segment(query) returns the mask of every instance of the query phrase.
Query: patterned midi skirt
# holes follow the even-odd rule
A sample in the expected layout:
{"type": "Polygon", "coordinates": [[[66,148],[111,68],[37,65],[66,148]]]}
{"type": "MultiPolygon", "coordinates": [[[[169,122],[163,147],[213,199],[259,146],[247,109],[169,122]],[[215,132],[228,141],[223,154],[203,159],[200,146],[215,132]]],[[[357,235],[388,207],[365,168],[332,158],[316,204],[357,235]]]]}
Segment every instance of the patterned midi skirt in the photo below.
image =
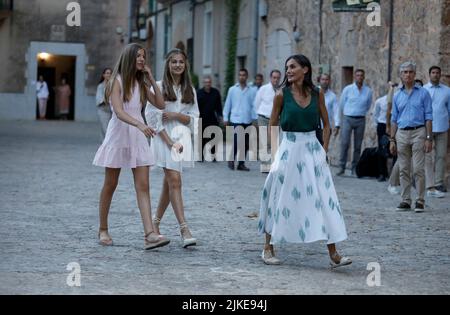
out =
{"type": "Polygon", "coordinates": [[[331,173],[326,158],[326,154],[316,137],[316,132],[283,132],[281,142],[262,192],[258,230],[260,234],[268,233],[272,236],[270,244],[291,243],[309,243],[324,240],[331,244],[345,240],[347,236],[343,214],[335,190],[331,173]]]}

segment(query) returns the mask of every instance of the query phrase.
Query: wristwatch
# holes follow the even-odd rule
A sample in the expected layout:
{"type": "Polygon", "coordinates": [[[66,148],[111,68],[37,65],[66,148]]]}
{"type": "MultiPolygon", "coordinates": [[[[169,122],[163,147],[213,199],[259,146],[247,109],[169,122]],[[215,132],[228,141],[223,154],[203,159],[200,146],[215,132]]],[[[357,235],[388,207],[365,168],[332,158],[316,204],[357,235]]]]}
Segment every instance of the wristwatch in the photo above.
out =
{"type": "Polygon", "coordinates": [[[427,135],[426,138],[426,140],[432,141],[432,136],[431,135],[427,135]]]}

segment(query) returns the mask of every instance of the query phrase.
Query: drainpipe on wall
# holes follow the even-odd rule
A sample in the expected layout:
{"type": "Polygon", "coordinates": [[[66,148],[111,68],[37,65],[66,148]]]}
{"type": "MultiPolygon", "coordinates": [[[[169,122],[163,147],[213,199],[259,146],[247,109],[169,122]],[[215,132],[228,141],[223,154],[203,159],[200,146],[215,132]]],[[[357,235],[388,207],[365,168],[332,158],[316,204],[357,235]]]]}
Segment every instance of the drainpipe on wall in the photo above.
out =
{"type": "Polygon", "coordinates": [[[194,70],[194,65],[195,57],[194,53],[195,47],[195,41],[194,37],[195,31],[195,14],[196,4],[196,0],[191,0],[192,16],[191,36],[192,40],[192,52],[191,50],[192,60],[190,65],[191,67],[191,71],[193,74],[194,70]]]}
{"type": "MultiPolygon", "coordinates": [[[[152,39],[154,47],[154,51],[152,63],[152,69],[156,69],[157,65],[158,51],[158,39],[159,39],[157,35],[158,23],[158,19],[159,13],[155,14],[155,22],[153,28],[153,39],[152,39]]],[[[156,11],[158,11],[158,7],[156,5],[156,11]]],[[[157,71],[153,70],[155,74],[157,73],[155,72],[157,71]]]]}
{"type": "Polygon", "coordinates": [[[321,64],[321,55],[323,39],[322,20],[323,2],[323,0],[320,0],[319,3],[319,42],[318,59],[318,63],[321,64]]]}
{"type": "Polygon", "coordinates": [[[393,15],[394,7],[394,0],[390,0],[390,12],[389,39],[388,59],[388,82],[391,81],[392,75],[391,76],[392,68],[392,55],[393,35],[393,19],[394,13],[393,15]]]}
{"type": "Polygon", "coordinates": [[[254,66],[255,76],[258,72],[259,48],[258,42],[259,43],[258,39],[259,35],[259,24],[260,26],[259,20],[259,16],[260,0],[257,0],[255,13],[255,32],[254,30],[255,35],[254,39],[255,41],[254,66]]]}
{"type": "Polygon", "coordinates": [[[129,0],[128,3],[128,45],[131,41],[132,31],[132,14],[133,0],[129,0]]]}

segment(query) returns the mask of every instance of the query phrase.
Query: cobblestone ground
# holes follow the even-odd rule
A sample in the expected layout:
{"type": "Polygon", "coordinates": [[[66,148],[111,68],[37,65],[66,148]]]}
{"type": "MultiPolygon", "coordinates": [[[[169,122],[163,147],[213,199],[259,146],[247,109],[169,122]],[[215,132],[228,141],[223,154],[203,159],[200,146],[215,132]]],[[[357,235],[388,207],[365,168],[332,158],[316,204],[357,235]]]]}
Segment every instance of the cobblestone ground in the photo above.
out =
{"type": "MultiPolygon", "coordinates": [[[[265,266],[260,258],[263,240],[256,232],[257,220],[247,216],[258,209],[260,192],[266,176],[260,174],[258,163],[249,163],[251,173],[231,172],[224,163],[197,163],[196,168],[185,171],[183,186],[187,217],[194,235],[199,239],[199,246],[186,250],[181,247],[175,219],[170,207],[162,224],[162,232],[173,240],[169,246],[150,252],[143,250],[143,231],[135,199],[131,170],[123,170],[110,214],[110,229],[116,245],[108,248],[97,245],[98,212],[97,205],[103,178],[103,170],[90,164],[99,145],[99,127],[95,124],[60,122],[0,122],[0,280],[0,294],[246,294],[449,294],[449,253],[450,193],[446,198],[427,200],[427,211],[419,215],[413,212],[399,213],[394,210],[400,196],[391,196],[386,190],[386,183],[348,177],[334,179],[346,220],[349,239],[338,246],[355,261],[352,265],[332,272],[328,267],[328,258],[325,244],[285,245],[277,250],[283,261],[282,266],[265,266]],[[69,287],[66,282],[69,272],[66,268],[71,261],[81,265],[81,287],[69,287]],[[381,271],[381,286],[369,287],[366,280],[371,271],[366,269],[370,262],[380,263],[381,271]]],[[[162,180],[162,170],[154,169],[151,173],[152,206],[156,207],[162,180]]]]}

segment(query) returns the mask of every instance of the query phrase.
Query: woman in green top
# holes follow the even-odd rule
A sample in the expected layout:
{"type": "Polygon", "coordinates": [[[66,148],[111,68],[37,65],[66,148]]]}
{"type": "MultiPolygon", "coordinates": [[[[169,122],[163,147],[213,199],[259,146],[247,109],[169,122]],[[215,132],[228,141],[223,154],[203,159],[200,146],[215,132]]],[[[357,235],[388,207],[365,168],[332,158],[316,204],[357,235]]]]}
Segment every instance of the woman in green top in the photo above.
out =
{"type": "Polygon", "coordinates": [[[321,240],[327,241],[328,248],[332,267],[347,265],[352,262],[349,258],[340,256],[336,251],[335,243],[347,239],[346,228],[329,167],[326,160],[330,134],[330,127],[323,92],[316,89],[312,82],[311,64],[307,57],[300,55],[295,55],[288,58],[285,65],[286,73],[282,86],[282,90],[278,92],[274,100],[274,106],[269,126],[278,127],[280,124],[283,134],[282,141],[277,151],[269,174],[265,183],[261,198],[260,218],[258,228],[260,234],[265,234],[266,240],[262,256],[264,262],[271,265],[280,264],[280,260],[275,257],[273,245],[279,243],[309,243],[321,240]],[[324,146],[321,146],[316,136],[316,130],[320,122],[322,118],[324,146]]]}

